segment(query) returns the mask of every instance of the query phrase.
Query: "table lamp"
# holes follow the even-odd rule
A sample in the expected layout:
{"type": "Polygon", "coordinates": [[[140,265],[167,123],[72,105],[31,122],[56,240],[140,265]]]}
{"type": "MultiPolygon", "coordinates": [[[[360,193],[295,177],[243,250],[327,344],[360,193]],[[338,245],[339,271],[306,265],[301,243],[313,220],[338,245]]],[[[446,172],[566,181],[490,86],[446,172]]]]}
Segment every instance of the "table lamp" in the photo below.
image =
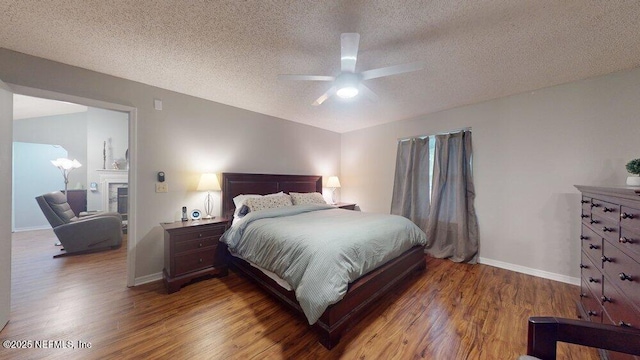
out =
{"type": "Polygon", "coordinates": [[[207,191],[207,195],[205,199],[204,205],[204,209],[206,214],[202,219],[209,219],[213,218],[212,214],[213,208],[213,198],[210,191],[222,191],[216,174],[212,173],[205,173],[201,175],[201,177],[197,189],[199,191],[207,191]]]}

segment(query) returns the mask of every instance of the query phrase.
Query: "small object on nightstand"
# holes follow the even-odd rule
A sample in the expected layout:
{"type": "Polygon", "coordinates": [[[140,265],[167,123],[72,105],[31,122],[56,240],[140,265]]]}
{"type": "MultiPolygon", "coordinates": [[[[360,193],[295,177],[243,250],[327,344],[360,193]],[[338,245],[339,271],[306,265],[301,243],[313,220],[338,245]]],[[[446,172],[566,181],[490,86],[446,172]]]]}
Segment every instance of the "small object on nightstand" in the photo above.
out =
{"type": "Polygon", "coordinates": [[[335,204],[332,205],[335,207],[342,209],[351,210],[355,210],[356,203],[351,203],[339,202],[335,204]]]}
{"type": "Polygon", "coordinates": [[[181,221],[188,221],[187,214],[187,209],[184,205],[182,208],[182,216],[181,221]]]}
{"type": "Polygon", "coordinates": [[[164,263],[163,278],[168,294],[178,291],[181,287],[197,278],[214,275],[226,276],[228,272],[226,256],[226,244],[218,241],[229,225],[229,218],[218,217],[211,220],[202,219],[196,222],[192,221],[186,222],[161,223],[164,233],[164,263]]]}
{"type": "Polygon", "coordinates": [[[191,211],[191,220],[200,220],[201,218],[201,211],[197,209],[195,209],[191,211]]]}

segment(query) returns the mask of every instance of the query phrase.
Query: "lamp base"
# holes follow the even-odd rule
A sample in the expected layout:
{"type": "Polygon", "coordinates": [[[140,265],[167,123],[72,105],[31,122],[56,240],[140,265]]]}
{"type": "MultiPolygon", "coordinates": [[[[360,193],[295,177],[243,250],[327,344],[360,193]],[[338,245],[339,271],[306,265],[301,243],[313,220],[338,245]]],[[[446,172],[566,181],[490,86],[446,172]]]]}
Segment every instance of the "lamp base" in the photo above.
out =
{"type": "Polygon", "coordinates": [[[216,217],[211,215],[210,215],[206,215],[201,218],[203,219],[212,219],[216,217]]]}

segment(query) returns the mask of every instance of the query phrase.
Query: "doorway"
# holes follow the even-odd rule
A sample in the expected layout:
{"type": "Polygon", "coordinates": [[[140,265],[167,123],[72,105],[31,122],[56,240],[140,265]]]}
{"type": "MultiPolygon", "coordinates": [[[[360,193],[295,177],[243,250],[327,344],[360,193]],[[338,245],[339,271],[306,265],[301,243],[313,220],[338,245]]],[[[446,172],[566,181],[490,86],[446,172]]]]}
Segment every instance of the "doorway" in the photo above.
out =
{"type": "Polygon", "coordinates": [[[97,121],[98,125],[91,131],[87,131],[87,145],[85,175],[86,179],[84,185],[81,180],[69,183],[74,186],[86,189],[88,210],[101,210],[108,211],[113,208],[117,209],[117,188],[122,187],[122,183],[126,182],[127,188],[127,238],[127,287],[135,286],[135,255],[136,203],[135,199],[136,189],[136,161],[137,157],[136,144],[137,112],[135,108],[129,106],[111,103],[43,90],[8,84],[15,94],[80,105],[94,109],[94,118],[103,117],[110,112],[118,113],[126,118],[126,125],[127,139],[105,136],[108,132],[109,123],[104,121],[97,121]],[[121,176],[125,174],[125,179],[113,189],[101,188],[101,173],[110,175],[115,173],[121,176]],[[116,194],[113,203],[109,204],[111,197],[104,206],[103,194],[111,190],[116,194]]]}

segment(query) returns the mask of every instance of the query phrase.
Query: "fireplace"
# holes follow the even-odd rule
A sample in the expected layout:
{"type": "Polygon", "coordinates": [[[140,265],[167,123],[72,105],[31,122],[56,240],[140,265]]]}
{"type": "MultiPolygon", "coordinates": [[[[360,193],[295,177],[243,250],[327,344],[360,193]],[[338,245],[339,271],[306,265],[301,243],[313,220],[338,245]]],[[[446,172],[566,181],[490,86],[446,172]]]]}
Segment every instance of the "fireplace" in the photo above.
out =
{"type": "Polygon", "coordinates": [[[101,186],[100,191],[102,194],[102,211],[117,212],[123,215],[123,230],[125,233],[128,220],[128,170],[98,170],[101,186]]]}

